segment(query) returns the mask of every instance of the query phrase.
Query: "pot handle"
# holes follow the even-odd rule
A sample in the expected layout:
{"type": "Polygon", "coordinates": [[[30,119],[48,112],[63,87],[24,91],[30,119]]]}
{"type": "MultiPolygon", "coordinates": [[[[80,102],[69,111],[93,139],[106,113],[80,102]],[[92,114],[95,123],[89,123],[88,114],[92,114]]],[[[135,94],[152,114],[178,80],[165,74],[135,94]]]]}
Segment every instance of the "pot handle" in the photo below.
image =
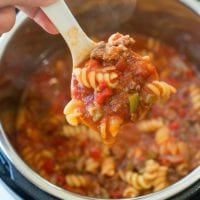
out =
{"type": "Polygon", "coordinates": [[[0,177],[5,184],[14,192],[15,196],[18,196],[23,199],[36,200],[57,200],[57,198],[53,197],[46,193],[41,190],[35,186],[30,182],[15,168],[4,154],[3,152],[0,152],[0,177]]]}

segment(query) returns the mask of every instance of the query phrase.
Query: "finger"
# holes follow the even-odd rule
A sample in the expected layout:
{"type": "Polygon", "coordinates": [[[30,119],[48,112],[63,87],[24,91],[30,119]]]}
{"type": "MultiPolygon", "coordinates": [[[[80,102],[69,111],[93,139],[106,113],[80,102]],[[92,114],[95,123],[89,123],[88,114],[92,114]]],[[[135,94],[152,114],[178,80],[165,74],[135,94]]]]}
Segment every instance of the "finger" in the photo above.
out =
{"type": "Polygon", "coordinates": [[[22,7],[18,7],[23,11],[38,24],[46,31],[51,34],[58,34],[58,30],[56,28],[51,22],[45,14],[40,8],[34,8],[22,7]]]}
{"type": "Polygon", "coordinates": [[[11,5],[16,6],[16,5],[18,6],[22,6],[37,7],[46,6],[56,1],[57,0],[0,0],[0,7],[11,6],[11,5]]]}
{"type": "Polygon", "coordinates": [[[8,7],[0,8],[0,33],[8,32],[13,26],[15,23],[16,14],[15,9],[14,7],[9,7],[11,6],[8,7]]]}

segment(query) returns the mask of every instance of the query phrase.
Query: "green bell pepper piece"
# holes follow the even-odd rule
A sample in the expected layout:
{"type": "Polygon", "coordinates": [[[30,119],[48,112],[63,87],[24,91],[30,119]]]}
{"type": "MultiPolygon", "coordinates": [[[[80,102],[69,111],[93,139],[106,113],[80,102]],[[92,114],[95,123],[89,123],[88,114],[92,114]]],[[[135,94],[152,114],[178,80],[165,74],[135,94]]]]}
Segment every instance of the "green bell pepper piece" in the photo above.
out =
{"type": "Polygon", "coordinates": [[[131,113],[136,111],[139,103],[139,93],[133,93],[135,94],[131,94],[129,97],[130,111],[131,113]]]}

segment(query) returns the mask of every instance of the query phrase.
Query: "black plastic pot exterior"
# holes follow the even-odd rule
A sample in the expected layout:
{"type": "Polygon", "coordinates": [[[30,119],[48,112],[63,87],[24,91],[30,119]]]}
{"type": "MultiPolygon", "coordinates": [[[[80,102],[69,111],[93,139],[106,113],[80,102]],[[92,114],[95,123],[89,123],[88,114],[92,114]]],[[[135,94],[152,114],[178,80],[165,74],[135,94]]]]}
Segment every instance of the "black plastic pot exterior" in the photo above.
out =
{"type": "MultiPolygon", "coordinates": [[[[21,196],[27,199],[55,199],[59,198],[76,200],[83,199],[93,199],[71,193],[55,186],[46,181],[30,169],[21,159],[15,150],[15,132],[14,128],[15,112],[19,102],[20,96],[26,84],[26,81],[30,75],[38,66],[42,61],[52,55],[52,53],[58,49],[67,49],[60,36],[52,36],[46,33],[34,23],[26,18],[22,13],[18,17],[16,26],[12,32],[4,35],[0,40],[0,121],[3,128],[0,129],[0,147],[1,151],[0,160],[2,164],[0,166],[0,176],[12,189],[19,192],[21,196]]],[[[93,35],[106,32],[110,34],[117,31],[125,33],[141,33],[149,36],[158,38],[174,46],[181,52],[186,53],[199,70],[200,64],[200,17],[197,15],[199,10],[193,0],[181,0],[189,4],[187,6],[175,0],[162,1],[160,0],[138,0],[135,5],[135,0],[98,1],[88,0],[80,7],[80,0],[70,0],[69,3],[80,24],[88,35],[93,35]]],[[[186,177],[177,183],[159,192],[131,199],[154,200],[170,199],[177,200],[200,200],[200,167],[192,172],[186,177]]]]}

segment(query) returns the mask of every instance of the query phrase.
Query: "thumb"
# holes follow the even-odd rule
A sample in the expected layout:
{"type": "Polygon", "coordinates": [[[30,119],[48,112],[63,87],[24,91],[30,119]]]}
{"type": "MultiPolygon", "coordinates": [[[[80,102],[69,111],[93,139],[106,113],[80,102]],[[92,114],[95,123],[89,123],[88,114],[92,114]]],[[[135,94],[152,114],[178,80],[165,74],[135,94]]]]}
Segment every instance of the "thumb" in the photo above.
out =
{"type": "Polygon", "coordinates": [[[46,6],[57,1],[58,0],[0,0],[0,7],[11,6],[21,6],[36,7],[46,6]]]}

